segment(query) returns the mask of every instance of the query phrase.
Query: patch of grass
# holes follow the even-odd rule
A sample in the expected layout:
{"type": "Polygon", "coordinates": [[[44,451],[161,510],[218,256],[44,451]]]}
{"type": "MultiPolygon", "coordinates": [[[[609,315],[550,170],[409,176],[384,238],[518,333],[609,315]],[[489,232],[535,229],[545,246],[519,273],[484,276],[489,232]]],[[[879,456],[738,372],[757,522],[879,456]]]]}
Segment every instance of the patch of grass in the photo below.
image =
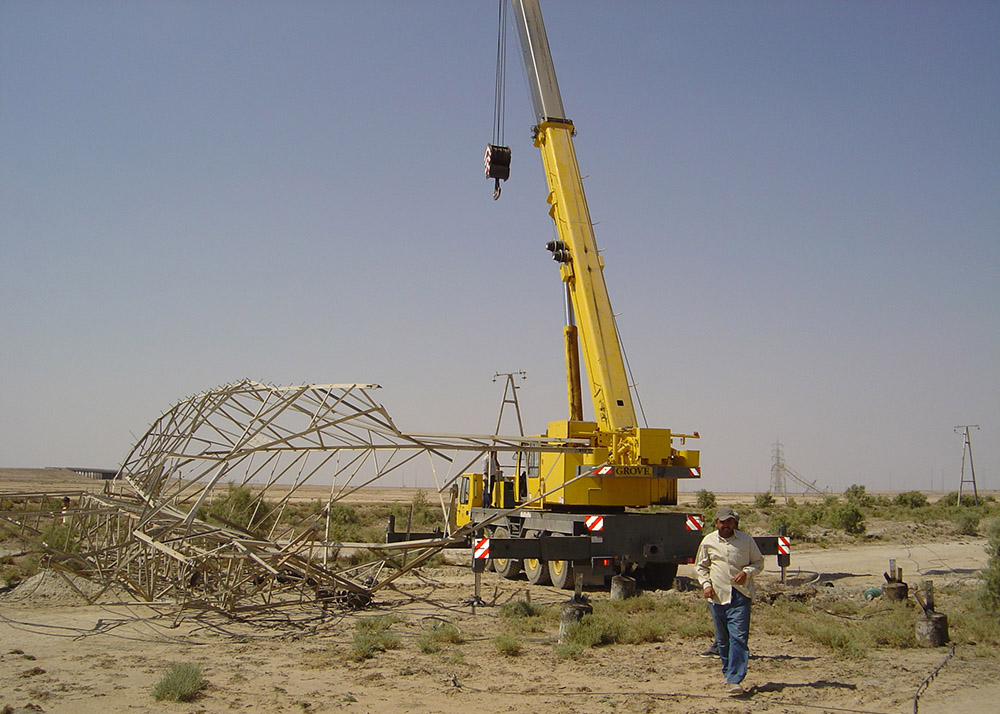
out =
{"type": "Polygon", "coordinates": [[[435,626],[428,631],[423,633],[416,638],[416,642],[419,650],[426,654],[430,654],[438,652],[442,649],[442,644],[461,644],[465,641],[459,628],[453,624],[436,622],[435,626]]]}
{"type": "Polygon", "coordinates": [[[155,700],[160,701],[189,702],[193,701],[207,684],[203,678],[200,666],[190,663],[174,663],[166,674],[159,680],[154,689],[152,695],[155,700]]]}
{"type": "Polygon", "coordinates": [[[0,586],[13,586],[34,575],[39,571],[41,560],[38,552],[25,555],[17,556],[5,556],[0,559],[0,586]]]}
{"type": "Polygon", "coordinates": [[[397,648],[399,644],[399,638],[389,630],[396,620],[393,616],[385,615],[361,618],[357,623],[352,642],[352,656],[355,661],[360,661],[374,657],[376,652],[382,652],[397,648]]]}
{"type": "Polygon", "coordinates": [[[711,629],[708,614],[700,603],[674,596],[661,598],[644,593],[636,597],[623,600],[602,600],[594,603],[594,610],[569,628],[562,646],[563,656],[575,656],[583,649],[614,644],[634,644],[663,641],[666,633],[679,631],[683,623],[697,620],[703,624],[695,632],[689,631],[691,636],[700,636],[711,629]],[[690,604],[696,605],[693,609],[690,604]]]}
{"type": "Polygon", "coordinates": [[[494,646],[497,652],[503,656],[514,657],[519,656],[522,650],[523,644],[520,639],[508,633],[502,633],[494,638],[494,646]]]}
{"type": "Polygon", "coordinates": [[[513,634],[544,631],[548,625],[554,622],[558,615],[557,609],[535,604],[525,600],[508,601],[500,606],[498,613],[506,629],[513,634]]]}
{"type": "Polygon", "coordinates": [[[979,595],[979,601],[984,610],[992,614],[992,618],[1000,623],[1000,517],[991,521],[988,527],[988,538],[986,549],[988,556],[987,565],[980,572],[981,585],[979,595]]]}
{"type": "Polygon", "coordinates": [[[853,659],[862,659],[866,653],[866,649],[860,640],[853,636],[849,630],[835,625],[815,623],[809,623],[804,626],[805,633],[811,639],[853,659]]]}
{"type": "Polygon", "coordinates": [[[575,659],[581,655],[587,648],[586,644],[573,640],[568,641],[556,645],[555,650],[556,655],[563,659],[575,659]]]}
{"type": "Polygon", "coordinates": [[[80,543],[74,536],[69,526],[58,523],[52,523],[42,532],[41,537],[43,542],[53,549],[67,553],[76,553],[80,551],[80,543]]]}
{"type": "Polygon", "coordinates": [[[971,645],[981,650],[983,656],[995,656],[1000,644],[1000,619],[997,615],[997,611],[984,605],[979,592],[966,590],[958,595],[958,599],[946,605],[949,624],[949,635],[953,642],[963,645],[971,645]]]}
{"type": "Polygon", "coordinates": [[[916,611],[911,603],[888,604],[883,601],[858,603],[852,600],[818,598],[806,603],[778,599],[770,606],[761,604],[754,607],[753,619],[755,627],[774,635],[785,636],[808,641],[827,647],[851,659],[863,659],[873,648],[888,647],[900,649],[916,647],[915,628],[916,611]]]}
{"type": "Polygon", "coordinates": [[[436,640],[430,633],[422,633],[415,640],[419,651],[425,654],[434,654],[438,652],[442,649],[440,641],[436,640]]]}
{"type": "Polygon", "coordinates": [[[512,600],[501,605],[499,609],[499,615],[504,618],[537,617],[543,616],[546,612],[547,608],[537,605],[525,600],[512,600]]]}

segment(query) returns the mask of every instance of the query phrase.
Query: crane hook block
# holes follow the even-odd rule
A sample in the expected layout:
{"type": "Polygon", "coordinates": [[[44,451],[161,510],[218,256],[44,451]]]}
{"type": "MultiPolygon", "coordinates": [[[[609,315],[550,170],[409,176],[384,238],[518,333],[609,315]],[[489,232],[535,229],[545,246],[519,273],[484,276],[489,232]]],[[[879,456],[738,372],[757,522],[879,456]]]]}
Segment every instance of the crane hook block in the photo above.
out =
{"type": "Polygon", "coordinates": [[[486,149],[484,158],[485,174],[486,178],[495,180],[494,200],[498,199],[500,195],[500,180],[506,181],[509,177],[510,171],[511,151],[509,147],[489,144],[486,149]]]}

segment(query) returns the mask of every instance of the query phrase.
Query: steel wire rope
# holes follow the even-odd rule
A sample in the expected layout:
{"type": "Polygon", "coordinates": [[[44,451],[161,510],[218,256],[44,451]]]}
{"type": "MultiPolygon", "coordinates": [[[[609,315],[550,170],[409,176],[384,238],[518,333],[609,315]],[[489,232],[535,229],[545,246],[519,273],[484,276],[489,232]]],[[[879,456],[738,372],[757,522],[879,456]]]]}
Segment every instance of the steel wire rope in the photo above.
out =
{"type": "Polygon", "coordinates": [[[616,334],[617,334],[626,370],[628,377],[629,387],[635,398],[644,427],[649,426],[643,407],[638,389],[638,385],[634,377],[628,356],[624,340],[618,325],[617,317],[612,312],[612,319],[616,334]]]}
{"type": "Polygon", "coordinates": [[[505,117],[506,54],[507,12],[507,0],[498,0],[498,24],[495,87],[493,115],[493,130],[492,137],[494,145],[504,145],[505,117]]]}
{"type": "Polygon", "coordinates": [[[919,699],[929,686],[931,682],[954,655],[955,649],[955,644],[953,643],[948,654],[944,659],[918,687],[914,695],[913,704],[913,714],[918,714],[919,699]]]}
{"type": "Polygon", "coordinates": [[[93,628],[89,629],[65,625],[54,625],[13,619],[0,612],[0,620],[13,629],[39,635],[66,638],[77,640],[96,635],[107,635],[113,638],[146,643],[157,642],[167,642],[186,645],[207,645],[212,643],[184,640],[167,635],[159,634],[155,637],[138,637],[112,633],[111,630],[129,622],[128,620],[117,622],[105,622],[100,618],[93,628]],[[95,629],[98,625],[104,623],[103,629],[95,629]],[[50,632],[46,630],[61,630],[66,632],[50,632]]]}

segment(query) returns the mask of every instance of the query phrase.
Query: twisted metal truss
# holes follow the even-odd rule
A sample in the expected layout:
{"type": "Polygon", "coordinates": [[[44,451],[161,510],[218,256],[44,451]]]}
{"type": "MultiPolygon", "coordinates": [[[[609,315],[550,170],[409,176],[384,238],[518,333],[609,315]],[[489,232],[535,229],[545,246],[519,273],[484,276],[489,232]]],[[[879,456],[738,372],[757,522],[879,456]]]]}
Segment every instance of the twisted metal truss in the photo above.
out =
{"type": "Polygon", "coordinates": [[[278,387],[245,380],[184,399],[158,418],[126,457],[116,479],[121,493],[51,495],[21,494],[0,498],[0,519],[16,534],[49,552],[52,566],[92,578],[106,587],[122,588],[139,601],[174,604],[182,609],[210,610],[243,615],[301,603],[365,606],[379,590],[446,547],[467,541],[468,529],[442,533],[438,537],[406,544],[348,544],[371,555],[359,565],[339,565],[335,555],[345,544],[331,540],[331,505],[422,457],[435,478],[445,523],[453,506],[454,482],[476,462],[498,453],[537,450],[585,451],[581,441],[525,437],[414,434],[401,432],[371,394],[379,385],[342,384],[278,387]],[[285,513],[304,501],[315,500],[316,489],[305,486],[321,486],[327,498],[308,523],[290,525],[285,513]],[[228,513],[204,513],[220,490],[244,486],[249,496],[232,504],[228,513]]]}

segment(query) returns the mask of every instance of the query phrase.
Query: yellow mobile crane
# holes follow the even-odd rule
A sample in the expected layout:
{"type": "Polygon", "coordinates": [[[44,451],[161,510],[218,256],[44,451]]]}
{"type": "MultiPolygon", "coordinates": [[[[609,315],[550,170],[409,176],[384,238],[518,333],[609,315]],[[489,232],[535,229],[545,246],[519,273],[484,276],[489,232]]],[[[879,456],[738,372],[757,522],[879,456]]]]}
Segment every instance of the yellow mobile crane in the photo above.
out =
{"type": "MultiPolygon", "coordinates": [[[[597,584],[616,572],[637,575],[646,588],[670,589],[680,563],[693,562],[704,523],[700,513],[653,512],[649,506],[678,504],[678,478],[700,478],[699,451],[680,448],[699,433],[676,433],[668,429],[639,426],[591,220],[573,144],[574,125],[565,115],[538,0],[511,0],[537,122],[533,129],[534,145],[540,149],[549,191],[547,200],[558,238],[545,245],[558,263],[566,301],[565,350],[569,418],[551,422],[542,437],[525,437],[512,467],[504,470],[493,453],[481,473],[462,473],[450,516],[449,532],[474,532],[475,554],[488,553],[490,566],[505,578],[517,578],[523,570],[530,583],[570,587],[576,584],[597,584]],[[581,380],[581,351],[594,411],[594,420],[584,420],[581,380]]],[[[509,178],[510,148],[491,143],[485,155],[486,176],[496,181],[495,198],[500,197],[499,181],[509,178]]],[[[755,537],[763,554],[778,554],[779,566],[789,565],[788,538],[755,537]]],[[[389,542],[440,536],[436,534],[396,533],[391,521],[386,537],[389,542]]],[[[475,555],[474,569],[487,562],[475,555]]]]}
{"type": "MultiPolygon", "coordinates": [[[[571,586],[574,570],[586,576],[600,576],[627,569],[638,573],[653,587],[671,587],[678,563],[692,560],[700,538],[700,528],[683,513],[637,513],[626,510],[677,504],[678,478],[700,478],[699,452],[674,448],[699,435],[639,426],[578,164],[573,143],[574,125],[565,115],[538,0],[511,0],[538,125],[533,128],[535,146],[540,149],[549,190],[547,200],[558,237],[546,246],[558,264],[566,295],[565,349],[569,418],[549,423],[545,436],[553,440],[569,440],[587,447],[575,452],[541,450],[519,454],[514,472],[504,475],[493,460],[482,474],[463,474],[455,525],[482,522],[492,539],[493,567],[505,577],[515,577],[523,566],[530,582],[571,586]],[[584,420],[581,381],[581,351],[594,411],[594,421],[584,420]]],[[[509,176],[510,149],[490,144],[485,159],[487,176],[499,182],[509,176]]]]}

